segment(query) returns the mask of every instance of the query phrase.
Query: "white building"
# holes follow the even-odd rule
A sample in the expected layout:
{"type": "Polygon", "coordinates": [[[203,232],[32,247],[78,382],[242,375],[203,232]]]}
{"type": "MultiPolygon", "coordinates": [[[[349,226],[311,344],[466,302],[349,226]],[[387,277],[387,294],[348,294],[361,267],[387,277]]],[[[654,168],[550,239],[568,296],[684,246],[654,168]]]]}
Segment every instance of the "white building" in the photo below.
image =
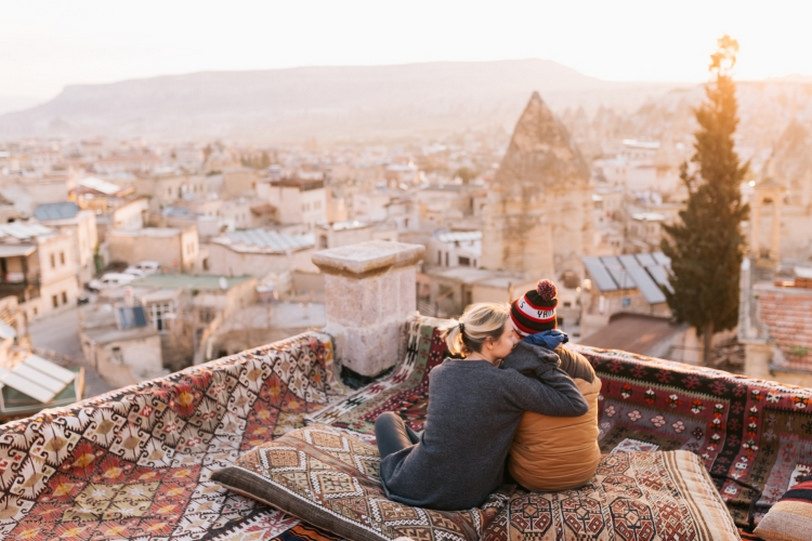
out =
{"type": "Polygon", "coordinates": [[[327,198],[324,180],[292,178],[275,181],[266,179],[257,183],[257,195],[277,208],[277,218],[282,225],[302,224],[310,231],[317,223],[323,223],[327,221],[327,198]]]}
{"type": "Polygon", "coordinates": [[[425,259],[428,265],[446,268],[461,267],[467,267],[478,268],[482,252],[482,231],[442,231],[434,234],[427,244],[425,259]]]}
{"type": "Polygon", "coordinates": [[[17,297],[20,308],[25,312],[30,321],[68,306],[75,305],[80,291],[77,278],[77,265],[74,235],[68,231],[57,231],[39,224],[14,223],[0,224],[0,297],[13,294],[17,297]]]}
{"type": "Polygon", "coordinates": [[[228,276],[248,275],[261,278],[269,274],[277,274],[289,271],[297,271],[318,272],[311,259],[315,246],[314,234],[310,233],[302,235],[292,235],[271,230],[253,229],[252,230],[227,232],[211,240],[206,246],[208,253],[205,269],[207,273],[228,276]]]}

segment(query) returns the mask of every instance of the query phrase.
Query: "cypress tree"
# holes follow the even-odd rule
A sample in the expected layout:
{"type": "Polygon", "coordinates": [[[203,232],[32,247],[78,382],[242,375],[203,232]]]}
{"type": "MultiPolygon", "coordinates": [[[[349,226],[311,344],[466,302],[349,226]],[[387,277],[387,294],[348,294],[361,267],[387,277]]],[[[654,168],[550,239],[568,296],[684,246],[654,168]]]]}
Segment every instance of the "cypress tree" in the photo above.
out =
{"type": "Polygon", "coordinates": [[[693,112],[700,128],[695,132],[694,151],[690,165],[685,161],[681,166],[680,177],[689,192],[686,208],[679,213],[679,220],[672,224],[663,226],[666,234],[660,246],[671,261],[670,287],[663,290],[675,320],[688,323],[695,328],[703,343],[702,364],[708,365],[712,349],[712,338],[715,333],[735,327],[738,321],[740,270],[745,250],[745,240],[740,223],[748,217],[749,207],[742,202],[740,185],[749,170],[749,162],[741,164],[734,147],[734,135],[739,121],[734,83],[731,74],[739,47],[737,41],[726,35],[719,39],[716,52],[712,54],[709,69],[714,78],[706,86],[706,100],[693,112]]]}

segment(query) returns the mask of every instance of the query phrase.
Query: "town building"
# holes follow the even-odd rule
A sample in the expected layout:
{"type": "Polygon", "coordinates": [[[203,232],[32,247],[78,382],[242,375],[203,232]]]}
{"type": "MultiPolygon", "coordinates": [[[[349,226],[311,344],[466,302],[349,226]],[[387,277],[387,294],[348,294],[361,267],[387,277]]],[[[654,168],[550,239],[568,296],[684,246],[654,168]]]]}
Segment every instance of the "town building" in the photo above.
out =
{"type": "Polygon", "coordinates": [[[318,249],[324,249],[373,240],[384,240],[397,241],[399,232],[395,224],[389,221],[374,223],[368,223],[357,220],[315,225],[314,233],[318,249]]]}
{"type": "Polygon", "coordinates": [[[154,274],[135,280],[126,286],[103,291],[96,303],[82,307],[80,314],[80,339],[85,360],[112,385],[124,386],[201,363],[221,355],[225,338],[220,336],[221,328],[234,318],[247,322],[239,316],[245,309],[258,305],[257,280],[251,277],[195,276],[180,274],[154,274]]]}
{"type": "Polygon", "coordinates": [[[76,202],[80,208],[92,210],[99,213],[104,213],[121,206],[124,201],[134,193],[134,188],[130,186],[125,186],[93,176],[79,177],[69,195],[69,199],[76,202]]]}
{"type": "Polygon", "coordinates": [[[260,279],[269,274],[300,271],[315,272],[311,259],[315,246],[314,233],[299,234],[299,235],[263,229],[252,229],[241,231],[229,231],[210,240],[206,245],[208,253],[205,263],[205,273],[228,276],[250,275],[260,279]]]}
{"type": "Polygon", "coordinates": [[[167,272],[180,273],[192,273],[199,272],[202,268],[199,239],[196,227],[192,226],[184,229],[176,228],[162,228],[150,227],[134,230],[113,230],[108,232],[106,240],[110,262],[119,262],[132,263],[143,260],[156,260],[167,272]]]}
{"type": "Polygon", "coordinates": [[[81,210],[75,202],[63,202],[38,205],[34,210],[34,217],[42,224],[48,227],[71,234],[74,239],[73,245],[74,257],[77,264],[76,275],[80,284],[88,283],[96,274],[94,255],[99,241],[97,232],[95,212],[87,210],[81,210]]]}
{"type": "Polygon", "coordinates": [[[16,296],[18,303],[30,321],[66,307],[75,305],[80,294],[77,273],[78,262],[74,234],[69,231],[58,231],[36,223],[14,222],[0,225],[0,297],[11,295],[16,296]]]}
{"type": "Polygon", "coordinates": [[[580,331],[582,336],[586,336],[609,324],[611,317],[619,313],[628,313],[667,317],[671,315],[662,288],[670,288],[668,277],[670,262],[660,251],[652,253],[624,254],[616,256],[585,256],[582,260],[586,273],[580,296],[580,331]]]}
{"type": "Polygon", "coordinates": [[[441,230],[434,233],[428,243],[426,250],[429,265],[446,268],[457,267],[465,267],[478,268],[482,254],[482,231],[455,231],[441,230]]]}
{"type": "Polygon", "coordinates": [[[209,192],[209,185],[205,176],[201,175],[171,173],[164,175],[154,175],[136,180],[134,186],[137,195],[148,197],[150,202],[150,212],[158,214],[163,208],[175,205],[180,200],[187,200],[200,198],[205,199],[209,192]]]}
{"type": "Polygon", "coordinates": [[[277,218],[281,225],[302,225],[308,232],[317,224],[327,222],[327,193],[322,173],[286,178],[280,180],[262,179],[257,183],[257,195],[277,209],[277,218]]]}

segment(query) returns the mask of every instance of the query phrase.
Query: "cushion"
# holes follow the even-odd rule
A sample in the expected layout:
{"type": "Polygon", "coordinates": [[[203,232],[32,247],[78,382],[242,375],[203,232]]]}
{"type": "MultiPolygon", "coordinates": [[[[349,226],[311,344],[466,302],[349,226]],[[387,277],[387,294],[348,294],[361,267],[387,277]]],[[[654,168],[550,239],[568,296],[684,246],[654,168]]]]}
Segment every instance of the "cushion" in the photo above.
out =
{"type": "Polygon", "coordinates": [[[602,457],[592,481],[580,489],[557,492],[539,492],[519,491],[511,499],[508,505],[491,524],[484,537],[484,541],[543,540],[645,540],[649,541],[696,540],[718,541],[740,539],[738,531],[700,458],[689,450],[645,452],[615,452],[602,457]]]}
{"type": "Polygon", "coordinates": [[[379,477],[380,460],[377,447],[364,442],[344,429],[322,425],[310,425],[258,446],[242,456],[233,465],[214,472],[211,478],[229,489],[282,510],[317,527],[354,541],[380,540],[404,537],[419,540],[442,540],[459,541],[480,539],[486,527],[506,503],[509,493],[496,491],[480,508],[458,511],[440,511],[408,506],[387,499],[379,477]]]}
{"type": "Polygon", "coordinates": [[[801,478],[799,482],[788,489],[760,521],[753,532],[766,541],[804,541],[809,540],[812,533],[812,475],[801,478]]]}

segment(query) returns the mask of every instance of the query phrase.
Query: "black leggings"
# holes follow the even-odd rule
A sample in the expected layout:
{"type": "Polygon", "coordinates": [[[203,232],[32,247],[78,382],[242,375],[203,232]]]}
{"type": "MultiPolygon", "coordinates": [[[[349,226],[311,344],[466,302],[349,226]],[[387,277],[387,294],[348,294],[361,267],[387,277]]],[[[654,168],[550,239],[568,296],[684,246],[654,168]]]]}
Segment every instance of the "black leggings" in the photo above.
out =
{"type": "Polygon", "coordinates": [[[419,441],[419,436],[411,429],[407,426],[400,416],[393,412],[384,412],[375,420],[375,434],[378,448],[381,459],[392,453],[411,446],[415,444],[419,441]]]}

